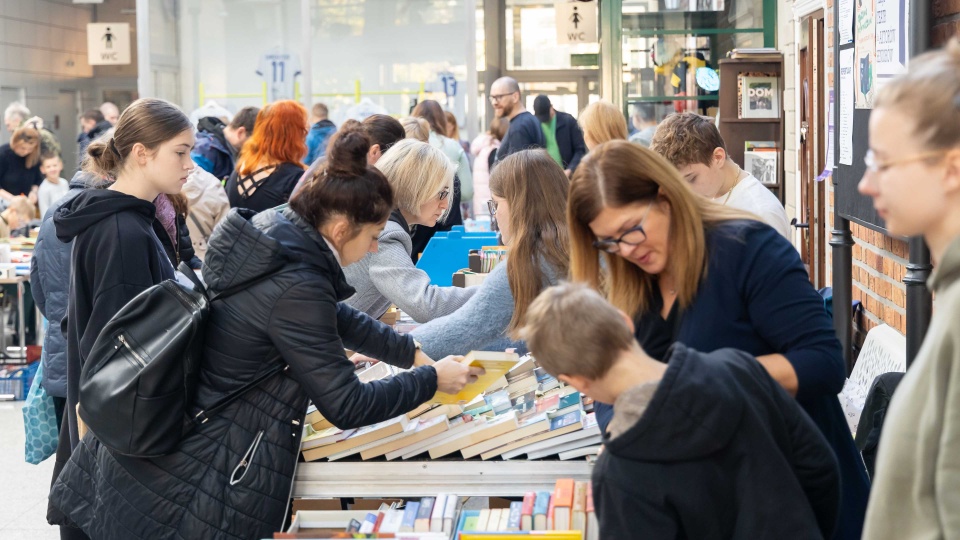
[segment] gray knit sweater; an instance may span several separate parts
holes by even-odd
[[[507,275],[507,261],[499,263],[479,287],[479,291],[461,308],[451,315],[436,319],[415,329],[410,333],[422,344],[423,352],[436,361],[450,355],[464,355],[471,351],[501,351],[507,348],[516,348],[518,353],[527,353],[524,342],[513,341],[505,334],[514,313],[514,302]],[[545,266],[550,286],[557,283],[556,272]]]
[[[411,237],[402,224],[390,219],[379,237],[379,252],[369,254],[362,260],[344,268],[344,273],[349,284],[356,289],[357,293],[346,301],[348,305],[378,319],[393,304],[419,323],[424,323],[436,318],[455,312],[469,300],[479,288],[440,287],[432,285],[428,273],[415,267],[411,259],[412,245]]]

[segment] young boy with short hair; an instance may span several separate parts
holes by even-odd
[[[785,237],[791,239],[791,229],[783,206],[775,195],[749,171],[745,171],[730,158],[725,147],[725,143],[716,126],[713,118],[700,116],[694,112],[670,115],[658,125],[650,143],[650,148],[661,155],[673,164],[695,192],[716,202],[754,214]]]
[[[41,218],[46,213],[47,209],[51,207],[54,203],[66,194],[69,189],[69,182],[60,176],[63,169],[63,162],[59,155],[53,154],[45,154],[42,158],[41,171],[45,177],[38,190],[38,204]]]
[[[542,368],[596,401],[615,404],[615,415],[603,437],[605,448],[593,469],[593,490],[601,538],[704,538],[727,539],[786,538],[798,539],[830,538],[839,513],[840,491],[838,464],[826,440],[799,406],[750,354],[728,349],[703,354],[676,343],[663,363],[653,360],[636,344],[632,321],[585,285],[566,283],[546,289],[531,305],[521,334]]]
[[[26,196],[22,196],[13,197],[6,209],[0,212],[0,239],[6,239],[10,237],[12,231],[22,227],[34,219],[35,207]]]

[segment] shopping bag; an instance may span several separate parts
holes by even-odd
[[[57,417],[53,397],[48,394],[41,384],[43,373],[42,363],[38,368],[22,410],[24,422],[25,436],[25,460],[32,464],[38,464],[54,454],[57,448],[59,431],[57,424]]]

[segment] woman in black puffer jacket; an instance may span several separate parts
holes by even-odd
[[[380,172],[365,165],[369,142],[362,133],[347,131],[332,141],[326,165],[286,207],[255,214],[237,209],[212,233],[202,275],[213,293],[249,282],[247,290],[212,304],[195,406],[206,409],[281,362],[290,369],[271,378],[189,433],[174,453],[157,459],[138,459],[113,454],[88,433],[54,486],[50,500],[87,534],[96,539],[162,538],[167,539],[265,538],[282,528],[290,496],[308,399],[313,401],[324,417],[343,429],[372,424],[406,413],[431,398],[436,391],[456,392],[480,373],[449,358],[435,363],[418,351],[412,337],[396,334],[392,329],[339,302],[354,294],[340,269],[375,249],[377,237],[394,205],[389,184]],[[364,384],[355,377],[353,364],[344,356],[344,346],[404,368],[421,366],[390,379]]]

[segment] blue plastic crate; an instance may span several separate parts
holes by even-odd
[[[13,394],[15,400],[24,400],[27,396],[34,377],[39,367],[39,361],[37,361],[12,371],[9,370],[14,366],[7,366],[8,374],[4,376],[0,376],[0,394]]]
[[[477,232],[471,233],[465,232],[463,226],[454,226],[452,230],[447,232],[438,232],[432,237],[424,250],[416,266],[424,271],[430,276],[432,284],[443,287],[452,286],[452,275],[457,271],[469,267],[469,251],[487,246],[495,246],[499,244],[498,233],[490,232]]]

